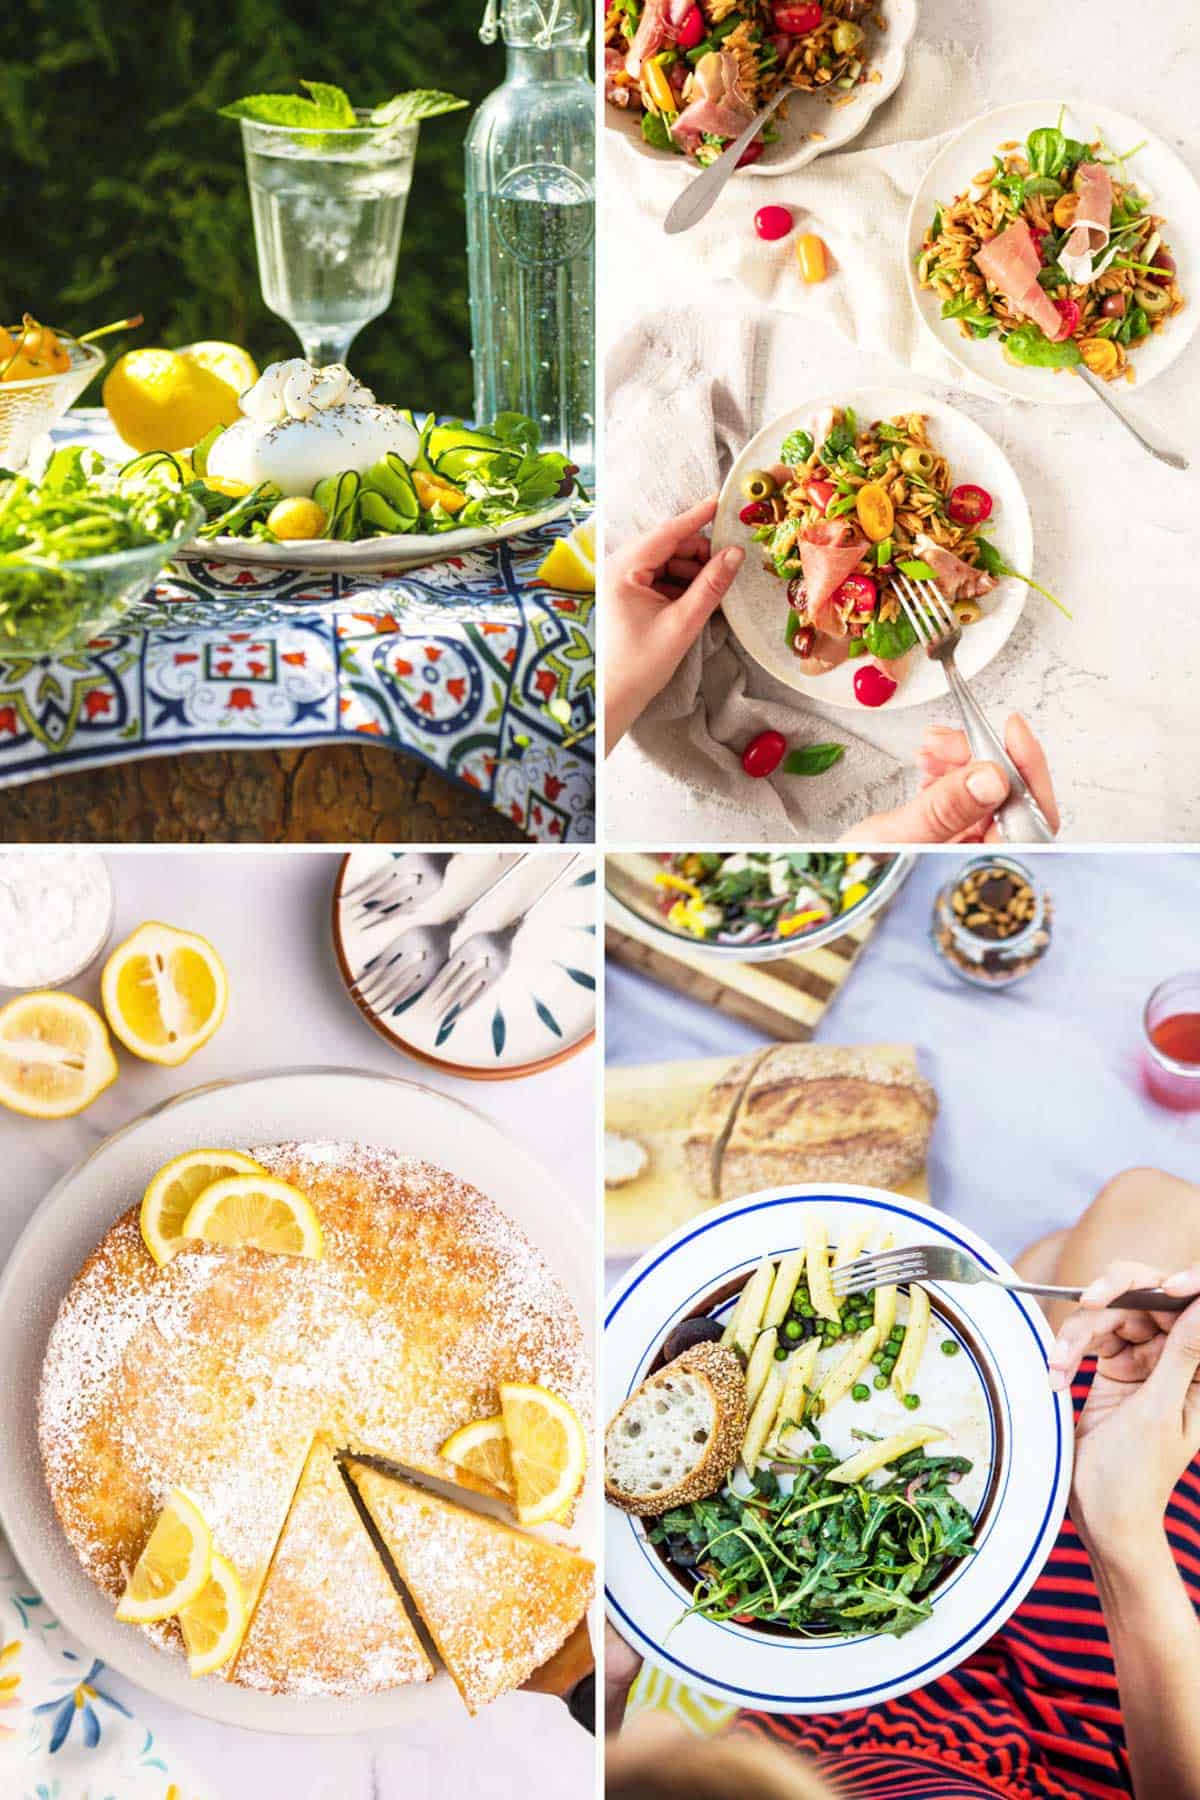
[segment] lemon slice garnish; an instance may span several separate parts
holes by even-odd
[[[0,1104],[27,1115],[46,1119],[70,1117],[82,1111],[117,1078],[118,1066],[104,1022],[91,1006],[71,995],[55,991],[38,991],[19,997],[0,1009]]]
[[[219,1149],[198,1149],[178,1156],[159,1169],[147,1187],[141,1204],[140,1219],[141,1233],[148,1250],[158,1264],[165,1264],[181,1246],[183,1225],[195,1201],[204,1190],[218,1180],[237,1174],[267,1174],[259,1164],[243,1153]]]
[[[512,1497],[515,1491],[512,1465],[504,1419],[502,1414],[471,1423],[458,1429],[441,1447],[440,1455],[457,1467],[469,1473],[496,1495],[502,1497]]]
[[[499,1391],[515,1481],[518,1521],[527,1526],[567,1516],[583,1482],[587,1459],[586,1436],[577,1414],[564,1398],[537,1384],[502,1384]]]
[[[176,1488],[159,1518],[127,1584],[116,1611],[118,1620],[131,1623],[157,1622],[173,1616],[197,1597],[209,1578],[212,1561],[211,1533],[195,1499],[183,1488]]]
[[[594,593],[596,588],[594,529],[591,520],[575,527],[567,537],[557,539],[537,570],[537,577],[544,580],[551,586],[567,592]]]
[[[228,1663],[240,1647],[247,1624],[246,1608],[237,1572],[226,1558],[214,1552],[208,1579],[194,1600],[180,1608],[179,1620],[188,1653],[190,1674],[196,1677],[216,1672]]]
[[[104,967],[101,986],[103,1005],[113,1032],[133,1053],[149,1061],[174,1066],[186,1060],[212,1038],[222,1021],[229,997],[226,970],[213,946],[205,938],[156,922],[146,922],[113,951]]]
[[[227,1246],[253,1247],[267,1252],[319,1259],[323,1254],[323,1236],[315,1211],[305,1195],[287,1183],[264,1173],[228,1176],[211,1184],[200,1194],[185,1219],[181,1233],[182,1238]]]

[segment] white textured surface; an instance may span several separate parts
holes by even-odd
[[[590,1233],[593,1214],[593,1056],[590,1050],[527,1082],[485,1084],[453,1079],[411,1063],[388,1049],[359,1016],[339,983],[330,950],[329,913],[336,855],[209,850],[108,853],[116,894],[116,935],[122,937],[147,917],[201,931],[217,945],[231,974],[229,1014],[213,1043],[179,1071],[156,1069],[120,1052],[121,1078],[83,1118],[59,1123],[34,1123],[0,1111],[0,1162],[6,1174],[0,1202],[0,1261],[4,1260],[30,1214],[55,1179],[101,1139],[160,1100],[210,1080],[301,1064],[333,1064],[413,1076],[484,1111],[558,1173],[575,1206],[566,1228]],[[476,1719],[341,1740],[300,1740],[221,1729],[153,1699],[112,1675],[109,1684],[206,1787],[205,1800],[256,1800],[261,1794],[286,1792],[297,1800],[434,1800],[459,1792],[496,1800],[521,1792],[571,1796],[591,1791],[593,1743],[554,1698],[515,1694]],[[99,967],[70,988],[96,1004]]]
[[[1200,796],[1192,775],[1200,753],[1200,719],[1185,675],[1195,659],[1189,618],[1194,582],[1189,534],[1200,496],[1200,346],[1194,343],[1175,368],[1143,392],[1122,386],[1120,396],[1148,432],[1192,453],[1194,471],[1180,475],[1152,461],[1117,424],[1091,407],[1053,409],[979,397],[953,385],[928,384],[991,431],[1013,462],[1033,509],[1038,577],[1074,609],[1073,623],[1033,597],[1009,646],[974,687],[996,721],[1016,707],[1025,712],[1047,745],[1065,812],[1065,833],[1076,842],[1192,841],[1200,835]],[[1200,153],[1185,137],[1190,116],[1191,71],[1200,53],[1200,16],[1162,0],[1144,0],[1137,31],[1115,34],[1123,18],[1110,0],[1092,11],[1093,30],[1081,31],[1078,8],[1048,8],[1039,0],[923,0],[917,39],[973,47],[979,110],[1057,86],[1137,116],[1200,174]],[[653,262],[639,233],[636,269],[619,256],[621,217],[610,200],[606,216],[613,250],[604,289],[607,329],[612,336],[642,314],[703,302],[722,312],[732,333],[754,316],[768,339],[757,380],[755,425],[817,390],[897,379],[897,363],[852,347],[827,321],[766,314],[728,281],[710,286],[688,269],[686,239],[658,238]],[[609,760],[608,836],[619,843],[738,838],[748,829],[736,814],[649,766],[627,742]],[[861,814],[896,804],[912,787],[911,754],[926,724],[958,721],[946,703],[902,714],[856,714],[853,731],[893,760],[890,772],[866,785],[852,810],[829,817],[827,835],[835,835]],[[804,173],[774,180],[771,199],[802,205]],[[745,225],[732,188],[721,204],[732,232]],[[813,708],[836,739],[845,715]],[[947,124],[962,117],[960,96],[946,94]],[[889,109],[883,108],[871,128],[882,137]],[[899,255],[900,247],[880,245],[880,255]]]

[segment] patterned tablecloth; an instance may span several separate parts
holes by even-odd
[[[535,573],[554,537],[570,526],[564,521],[415,572],[331,575],[220,563],[183,562],[163,577],[117,631],[68,658],[0,658],[0,787],[135,757],[201,749],[332,744],[366,736],[423,760],[478,792],[536,841],[583,843],[594,836],[594,597],[551,590]],[[121,455],[103,411],[79,409],[57,437]]]

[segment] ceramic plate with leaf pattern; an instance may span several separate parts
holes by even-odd
[[[461,851],[435,861],[445,864],[440,881],[421,904],[399,914],[388,913],[386,892],[368,907],[351,897],[372,877],[391,867],[403,878],[406,861],[424,853],[368,849],[353,852],[342,861],[333,896],[333,939],[339,970],[352,999],[376,1030],[403,1053],[472,1079],[504,1079],[535,1073],[572,1055],[594,1036],[597,972],[595,857],[571,852]],[[459,920],[449,941],[451,955],[475,931],[498,932],[532,913],[512,940],[511,961],[495,986],[465,1012],[447,1011],[424,992],[399,1006],[369,1006],[354,984],[367,962],[385,949],[390,955],[402,931]]]

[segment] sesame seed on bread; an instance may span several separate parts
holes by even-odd
[[[736,1464],[746,1427],[746,1388],[741,1362],[733,1351],[712,1341],[690,1347],[638,1387],[610,1422],[605,1439],[605,1485],[607,1498],[619,1508],[644,1516],[658,1515],[716,1492]]]

